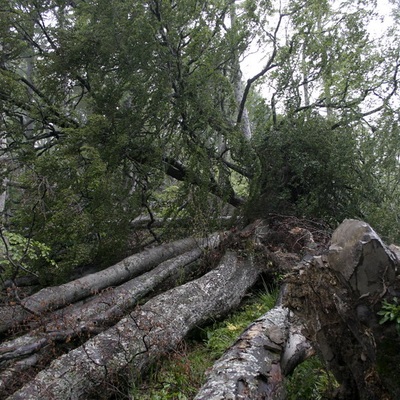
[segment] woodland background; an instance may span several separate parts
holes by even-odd
[[[0,0],[0,214],[0,277],[4,287],[27,276],[41,287],[64,283],[89,272],[102,270],[134,253],[162,243],[191,236],[203,237],[214,231],[241,228],[260,219],[289,217],[322,225],[329,233],[346,218],[362,219],[372,226],[387,243],[399,242],[399,95],[398,91],[400,7],[395,0],[385,12],[392,17],[384,25],[376,1],[302,0],[289,1],[181,0],[126,1],[122,0],[30,1]],[[258,72],[244,80],[241,67],[252,52],[260,53],[260,61],[252,69]],[[370,35],[370,24],[381,24],[381,35]],[[21,295],[12,293],[18,303]]]

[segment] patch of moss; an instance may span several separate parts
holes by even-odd
[[[339,385],[332,374],[325,368],[324,364],[320,358],[315,356],[300,364],[286,382],[287,400],[320,400],[333,398],[333,393]]]

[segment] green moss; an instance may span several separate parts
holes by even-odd
[[[211,326],[205,329],[206,337],[206,344],[209,350],[216,358],[220,357],[225,350],[232,345],[237,338],[249,324],[272,308],[273,308],[277,297],[277,291],[259,294],[255,299],[249,299],[247,303],[243,305],[239,311],[232,314],[222,322],[217,322]]]

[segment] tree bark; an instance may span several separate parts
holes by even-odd
[[[0,333],[4,332],[22,322],[43,317],[45,313],[75,302],[95,294],[108,287],[119,285],[133,278],[150,270],[155,266],[164,261],[197,247],[203,248],[217,239],[218,235],[213,235],[208,238],[197,240],[193,238],[189,238],[166,244],[153,248],[127,258],[113,266],[97,273],[88,275],[60,286],[46,288],[33,295],[26,298],[20,304],[14,305],[3,305],[0,309]]]
[[[266,399],[285,399],[286,395],[282,378],[292,372],[296,366],[314,353],[310,344],[301,332],[302,326],[298,323],[298,319],[285,306],[277,305],[249,326],[239,338],[214,365],[207,375],[207,381],[196,395],[195,400]]]
[[[23,372],[29,369],[34,365],[37,370],[44,367],[48,358],[48,349],[55,343],[66,343],[72,340],[80,340],[103,331],[115,323],[131,310],[141,298],[156,290],[161,283],[164,289],[168,289],[178,282],[184,281],[193,272],[193,267],[198,265],[194,262],[203,254],[202,249],[197,248],[189,252],[162,263],[151,271],[131,280],[116,288],[104,291],[83,303],[79,302],[49,314],[44,320],[38,321],[39,326],[22,336],[4,343],[0,344],[0,366],[5,369],[0,374],[0,397],[4,396],[11,383],[23,380],[21,376]]]
[[[377,313],[381,308],[383,299],[390,300],[400,292],[398,276],[399,263],[392,251],[384,245],[379,237],[367,223],[347,219],[333,234],[330,249],[327,257],[314,257],[307,268],[300,268],[297,273],[290,277],[286,303],[299,317],[307,328],[307,335],[326,362],[329,369],[333,372],[341,387],[337,394],[338,399],[383,400],[400,398],[400,387],[398,383],[400,342],[398,334],[393,335],[393,325],[378,325]],[[390,361],[382,351],[389,342],[395,358]],[[397,377],[393,377],[391,370],[397,371]],[[382,355],[387,358],[382,362]],[[389,362],[391,367],[387,368]]]
[[[87,398],[94,394],[100,399],[113,390],[112,383],[117,376],[122,377],[124,372],[130,369],[132,374],[140,376],[151,362],[177,346],[191,329],[212,319],[219,318],[238,305],[247,291],[256,281],[261,270],[250,261],[240,259],[233,251],[225,255],[218,267],[202,277],[157,296],[149,301],[142,307],[129,314],[114,326],[92,338],[82,345],[57,359],[46,370],[39,372],[34,379],[12,395],[8,399],[41,399],[46,400]]]

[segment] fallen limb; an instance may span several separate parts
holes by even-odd
[[[33,295],[28,297],[22,301],[20,305],[6,305],[0,307],[0,333],[9,329],[26,320],[40,318],[45,313],[75,302],[79,300],[97,293],[107,287],[119,285],[133,278],[150,270],[155,266],[164,261],[197,247],[205,247],[209,243],[216,239],[218,235],[213,235],[208,238],[199,240],[192,238],[185,239],[159,246],[129,257],[111,267],[99,272],[78,279],[60,286],[46,288]]]
[[[195,400],[257,399],[286,399],[283,383],[283,377],[291,373],[296,366],[314,353],[307,339],[301,333],[301,326],[293,315],[287,308],[278,305],[263,316],[250,325],[239,338],[214,365],[207,375],[207,380],[196,396]]]
[[[190,330],[205,322],[222,316],[238,305],[247,291],[256,281],[261,270],[250,261],[239,259],[235,253],[230,252],[225,255],[218,267],[202,277],[186,284],[170,290],[148,301],[144,306],[129,314],[113,327],[99,334],[79,347],[53,361],[47,369],[38,373],[36,377],[8,398],[11,399],[35,400],[39,398],[53,400],[61,399],[86,398],[95,393],[99,396],[113,391],[111,383],[115,378],[130,370],[134,374],[140,377],[150,363],[178,345]]]

